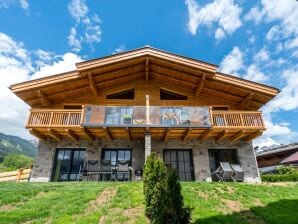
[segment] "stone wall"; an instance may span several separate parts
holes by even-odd
[[[260,178],[253,148],[251,142],[248,143],[240,141],[235,143],[228,141],[217,142],[213,140],[206,140],[202,142],[195,140],[189,140],[185,142],[178,140],[174,140],[170,139],[166,144],[161,140],[152,139],[151,147],[153,152],[156,152],[162,159],[163,153],[163,149],[192,149],[194,168],[195,181],[211,181],[211,178],[209,162],[208,149],[212,148],[213,149],[237,149],[239,161],[241,166],[245,172],[245,182],[259,182]],[[87,152],[87,159],[99,159],[101,155],[101,148],[132,148],[132,165],[134,169],[142,169],[145,161],[144,139],[133,140],[130,142],[125,139],[116,139],[111,142],[99,139],[94,141],[89,141],[83,140],[78,142],[68,141],[57,142],[53,141],[40,141],[38,148],[38,155],[35,162],[31,177],[31,181],[50,181],[51,177],[55,152],[55,148],[85,148]]]

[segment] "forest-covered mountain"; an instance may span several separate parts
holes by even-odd
[[[37,147],[36,142],[27,140],[19,137],[18,136],[6,135],[2,133],[0,133],[0,158],[3,157],[8,154],[13,153],[21,154],[32,157],[36,157],[35,156],[37,152]]]

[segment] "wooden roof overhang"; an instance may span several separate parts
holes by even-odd
[[[166,83],[175,89],[178,88],[197,97],[201,95],[212,98],[217,98],[226,103],[238,105],[240,109],[257,110],[279,93],[279,89],[246,80],[229,75],[217,72],[217,66],[211,64],[148,47],[138,49],[97,59],[87,61],[76,64],[77,70],[21,83],[10,86],[11,90],[19,97],[32,107],[46,107],[52,104],[63,103],[66,99],[80,97],[84,95],[92,94],[99,96],[102,90],[117,86],[125,85],[134,81],[139,80],[153,81],[161,83]]]

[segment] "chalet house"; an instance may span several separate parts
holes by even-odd
[[[26,127],[33,135],[39,138],[38,155],[35,161],[31,181],[72,181],[77,179],[80,167],[88,160],[110,160],[115,167],[119,160],[128,160],[133,170],[142,170],[147,157],[152,152],[156,152],[167,164],[171,164],[178,172],[181,181],[212,181],[211,173],[219,166],[220,161],[240,164],[245,173],[245,182],[260,182],[256,159],[251,140],[261,135],[265,128],[260,108],[279,93],[279,89],[218,72],[216,65],[178,55],[149,47],[133,50],[97,59],[77,63],[74,71],[11,85],[11,90],[31,107]]]

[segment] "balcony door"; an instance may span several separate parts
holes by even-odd
[[[54,163],[54,167],[52,175],[52,181],[73,181],[77,180],[80,168],[80,165],[82,168],[84,164],[85,154],[85,149],[71,149],[67,148],[67,149],[60,148],[56,150],[55,160]]]
[[[194,179],[193,167],[192,150],[184,149],[165,149],[164,152],[164,161],[168,167],[169,166],[170,166],[177,171],[178,176],[180,181],[193,181]]]

